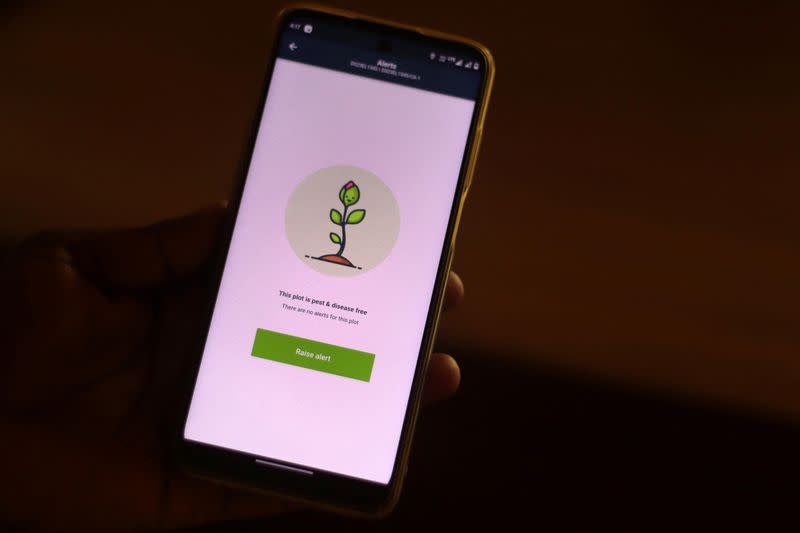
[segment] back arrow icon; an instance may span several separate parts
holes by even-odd
[[[293,42],[289,44],[289,49],[292,51],[296,50],[299,47]]]

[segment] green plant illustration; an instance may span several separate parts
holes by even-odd
[[[334,254],[330,254],[313,258],[320,260],[338,264],[350,267],[357,268],[343,255],[347,241],[346,229],[348,225],[358,224],[362,222],[366,215],[366,209],[356,209],[350,210],[360,199],[360,188],[351,180],[342,186],[339,192],[339,199],[343,206],[342,212],[334,208],[330,210],[329,215],[331,222],[341,228],[341,234],[334,232],[329,232],[329,237],[332,243],[340,245],[338,251]]]

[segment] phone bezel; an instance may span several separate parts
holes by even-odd
[[[191,387],[187,395],[181,431],[176,442],[180,461],[195,474],[236,486],[276,493],[354,513],[376,515],[391,509],[402,485],[419,406],[424,378],[436,331],[461,211],[473,173],[489,96],[494,76],[493,58],[485,47],[471,40],[430,30],[403,25],[354,13],[311,5],[299,5],[285,9],[277,18],[270,55],[266,65],[259,101],[251,122],[251,128],[242,158],[231,203],[229,220],[225,227],[213,275],[214,296],[209,301],[204,328],[205,333],[200,344]],[[254,461],[263,457],[184,439],[186,417],[199,370],[201,356],[221,280],[222,273],[259,129],[277,55],[281,32],[290,19],[305,15],[367,25],[374,30],[428,40],[440,47],[461,48],[481,57],[484,65],[479,93],[471,123],[436,276],[433,292],[413,379],[392,475],[388,484],[384,485],[342,475],[314,470],[313,476],[257,465]]]

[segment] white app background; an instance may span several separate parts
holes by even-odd
[[[275,69],[186,426],[185,438],[196,441],[385,484],[391,476],[404,416],[474,106],[473,101],[279,59]],[[390,255],[377,267],[353,277],[335,277],[316,272],[301,262],[289,245],[284,228],[286,204],[293,190],[305,177],[322,168],[341,165],[359,166],[378,176],[392,190],[400,209],[400,232]],[[376,354],[371,379],[366,382],[250,356],[258,327]],[[366,309],[357,326],[291,312],[281,306],[291,302],[279,296],[280,290]]]

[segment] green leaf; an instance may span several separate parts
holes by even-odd
[[[341,240],[338,234],[331,232],[329,235],[330,239],[333,243],[340,244],[341,242]]]
[[[364,209],[358,209],[353,211],[348,215],[347,220],[347,224],[358,224],[364,219],[366,212]]]
[[[340,212],[339,211],[335,209],[331,209],[330,214],[330,218],[333,223],[339,225],[341,225],[342,220],[342,216]]]

